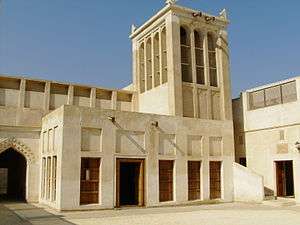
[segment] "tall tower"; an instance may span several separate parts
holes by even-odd
[[[188,117],[212,120],[232,120],[231,97],[231,93],[229,69],[229,60],[227,34],[227,28],[228,22],[225,9],[217,16],[213,16],[205,13],[180,6],[175,4],[175,1],[166,1],[166,6],[162,9],[139,28],[133,28],[131,36],[133,48],[133,82],[135,90],[138,92],[138,103],[140,112],[145,112]]]

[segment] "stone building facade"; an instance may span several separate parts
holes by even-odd
[[[141,206],[158,206],[180,204],[198,201],[218,200],[228,202],[233,201],[234,184],[233,177],[234,146],[227,30],[228,22],[225,11],[215,16],[179,6],[170,1],[168,4],[139,28],[132,27],[133,84],[121,91],[82,85],[17,77],[0,76],[0,195],[23,198],[29,202],[37,202],[61,210],[104,209],[130,205]]]
[[[247,90],[241,93],[240,98],[233,100],[233,108],[235,135],[236,157],[236,161],[246,165],[250,169],[263,176],[266,195],[282,197],[293,197],[300,203],[300,146],[295,143],[299,142],[300,130],[300,120],[298,110],[300,106],[300,77],[296,77],[290,79],[273,83]]]

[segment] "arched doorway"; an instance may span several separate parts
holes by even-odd
[[[9,148],[0,154],[0,200],[11,200],[24,201],[26,197],[26,169],[27,165],[26,158],[20,153],[12,148]]]

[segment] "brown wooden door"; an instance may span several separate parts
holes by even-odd
[[[98,158],[82,158],[81,161],[81,174],[80,195],[80,204],[94,204],[99,203],[99,177],[100,159]]]
[[[210,199],[216,199],[221,198],[221,162],[217,161],[213,161],[211,162],[210,163]]]
[[[284,192],[285,175],[284,170],[284,166],[283,162],[276,162],[276,175],[277,191],[277,196],[279,196],[280,197],[286,195],[284,194],[285,190]]]
[[[173,161],[167,160],[160,160],[159,163],[159,200],[160,202],[171,201],[173,200],[173,165],[174,165]]]
[[[188,199],[191,200],[195,200],[200,199],[200,170],[201,162],[199,161],[189,161],[188,164]]]

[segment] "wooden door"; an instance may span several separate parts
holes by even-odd
[[[137,191],[138,197],[138,206],[144,206],[144,188],[145,190],[144,185],[144,160],[142,160],[140,161],[140,165],[138,168],[137,166],[138,170],[137,172],[139,173],[137,177],[138,177],[138,193]]]
[[[284,162],[276,162],[276,182],[277,196],[281,197],[284,196],[285,196],[285,175],[284,166]]]
[[[82,158],[81,161],[81,174],[80,195],[80,204],[95,204],[99,203],[99,179],[100,159],[98,158]]]
[[[167,160],[160,160],[159,163],[159,200],[160,202],[171,201],[173,200],[173,165],[174,165],[173,161]]]
[[[221,162],[217,161],[211,161],[210,164],[210,199],[217,199],[221,198]]]
[[[189,161],[188,164],[188,199],[191,200],[195,200],[200,199],[200,170],[201,162],[199,161]]]

